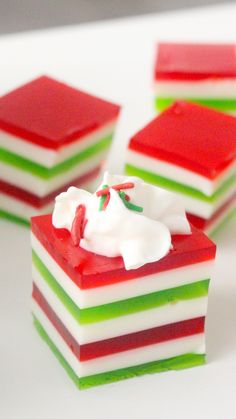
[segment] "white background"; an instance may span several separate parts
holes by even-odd
[[[217,236],[218,248],[216,271],[210,287],[210,300],[207,326],[208,366],[182,371],[147,376],[79,392],[47,347],[40,339],[33,328],[30,313],[30,300],[31,284],[29,231],[6,222],[0,221],[0,394],[0,419],[134,419],[144,418],[173,419],[235,419],[236,415],[236,226],[235,219]],[[124,105],[110,162],[113,171],[121,171],[125,145],[130,135],[153,116],[151,84],[154,46],[157,40],[236,41],[236,5],[233,5],[156,15],[102,23],[4,37],[0,38],[0,94],[40,74],[49,74],[84,89]]]

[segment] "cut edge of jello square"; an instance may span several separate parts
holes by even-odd
[[[158,373],[174,370],[178,370],[191,368],[205,364],[206,360],[206,354],[198,354],[190,353],[170,358],[139,365],[117,370],[85,377],[81,378],[77,375],[69,363],[58,349],[36,317],[34,317],[34,325],[39,334],[54,354],[69,376],[80,390],[96,386],[110,383],[120,381],[125,379],[132,378],[147,374]]]

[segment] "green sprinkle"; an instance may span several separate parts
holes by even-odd
[[[103,206],[106,199],[106,195],[102,196],[101,196],[99,204],[99,211],[102,211],[103,210]],[[109,185],[103,185],[102,188],[103,189],[109,188]]]
[[[125,199],[125,193],[123,192],[119,192],[119,195],[123,202],[126,207],[131,210],[138,212],[143,212],[143,208],[139,206],[133,204]]]

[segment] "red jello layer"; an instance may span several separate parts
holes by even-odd
[[[203,317],[188,320],[154,328],[143,331],[121,336],[87,344],[81,345],[77,342],[52,309],[34,283],[33,288],[33,297],[50,321],[78,359],[78,360],[83,361],[117,353],[124,351],[141,347],[170,340],[188,336],[195,334],[204,332],[204,328],[205,318]]]
[[[57,229],[53,227],[51,215],[45,215],[32,218],[32,231],[37,238],[49,253],[55,261],[66,273],[71,278],[74,283],[82,289],[92,288],[116,283],[180,267],[212,259],[215,257],[216,247],[202,232],[192,227],[192,234],[188,235],[176,235],[172,237],[173,248],[167,256],[156,262],[147,264],[137,269],[129,270],[125,269],[122,257],[118,257],[110,258],[96,254],[75,246],[72,241],[70,232],[64,229]]]
[[[236,204],[236,194],[234,194],[230,199],[215,212],[211,218],[207,219],[205,219],[189,213],[187,213],[187,215],[189,222],[197,228],[203,230],[207,229],[211,224],[212,226],[217,219],[217,218],[224,214],[233,202],[235,201],[235,206]]]
[[[0,129],[4,130],[17,137],[21,137],[27,141],[40,145],[42,147],[53,149],[58,149],[63,145],[70,143],[78,139],[118,117],[120,107],[109,102],[85,93],[46,76],[42,76],[22,86],[0,98]]]
[[[209,78],[219,79],[226,78],[236,78],[236,46],[233,44],[192,44],[170,43],[159,43],[157,50],[157,57],[155,65],[155,80],[167,80],[194,81],[203,80]]]
[[[94,178],[99,174],[100,170],[100,166],[81,176],[80,176],[52,192],[43,197],[38,197],[38,196],[20,188],[6,182],[0,180],[0,192],[1,192],[7,195],[32,206],[39,209],[48,204],[60,193],[63,192],[72,185],[77,186],[83,185],[88,182]]]
[[[210,179],[214,179],[236,159],[236,118],[214,110],[202,106],[182,101],[175,103],[165,111],[159,115],[133,137],[130,142],[129,148],[146,155],[166,161],[200,174]]]

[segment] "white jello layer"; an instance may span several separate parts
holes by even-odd
[[[192,213],[190,214],[196,215],[207,220],[211,218],[217,210],[227,202],[234,194],[236,190],[236,184],[233,184],[216,202],[212,203],[208,203],[198,199],[194,198],[191,197],[184,194],[180,194],[183,205],[187,212]]]
[[[172,81],[156,80],[154,83],[154,91],[157,96],[165,98],[196,98],[209,99],[213,98],[218,99],[236,99],[236,82],[235,78],[212,79],[193,81]]]
[[[51,202],[51,203],[44,206],[39,209],[32,206],[32,205],[24,203],[24,202],[17,199],[9,196],[2,193],[0,193],[0,209],[14,215],[26,220],[29,220],[31,216],[44,214],[49,213],[50,213],[53,207],[54,201]]]
[[[184,193],[176,192],[181,196],[181,200],[186,211],[192,214],[200,217],[206,219],[210,219],[214,213],[230,199],[234,194],[236,190],[236,181],[232,186],[215,201],[211,203],[212,202],[207,202],[197,198],[191,196]],[[157,170],[155,173],[151,171],[149,167],[143,167],[139,165],[137,169],[145,170],[158,175]],[[168,178],[172,181],[173,179]]]
[[[100,305],[148,294],[166,289],[188,284],[201,280],[210,278],[213,270],[213,261],[208,261],[194,264],[171,270],[126,281],[120,283],[83,290],[79,288],[49,254],[36,237],[32,233],[31,238],[32,247],[49,271],[59,284],[75,303],[81,309]]]
[[[17,168],[4,163],[0,161],[0,176],[1,180],[5,181],[25,190],[37,195],[37,196],[42,197],[50,193],[64,185],[72,181],[78,177],[82,176],[99,166],[103,162],[106,157],[108,152],[106,149],[101,152],[97,153],[93,156],[78,164],[71,169],[57,175],[50,179],[43,179],[23,170]]]
[[[44,280],[38,270],[33,267],[33,280],[37,287],[58,317],[76,340],[81,344],[89,343],[136,332],[176,322],[204,316],[206,315],[208,298],[206,297],[197,298],[171,303],[155,308],[99,322],[86,324],[79,324],[62,303]]]
[[[197,334],[182,338],[172,340],[135,349],[125,351],[115,354],[105,356],[82,362],[77,359],[69,347],[62,338],[34,300],[32,303],[32,311],[37,320],[40,322],[44,329],[59,351],[71,367],[78,377],[83,377],[133,366],[169,358],[189,353],[201,354],[205,354],[205,338],[204,334]]]
[[[51,200],[51,202],[46,204],[39,208],[37,208],[19,199],[10,196],[0,192],[0,209],[25,220],[29,220],[33,216],[51,213],[54,206],[54,199]],[[86,190],[90,190],[92,184],[93,186],[93,181],[89,181],[91,182],[84,183],[83,186]]]
[[[205,195],[210,196],[229,178],[236,173],[236,162],[234,162],[225,170],[218,176],[212,180],[204,176],[197,173],[165,161],[157,159],[129,149],[127,150],[126,159],[127,163],[150,171],[151,172],[169,179],[191,187],[196,189],[204,193]]]
[[[16,137],[4,131],[0,130],[0,147],[5,149],[27,159],[31,160],[44,166],[50,168],[59,163],[83,151],[87,148],[97,143],[102,139],[111,135],[114,131],[117,120],[112,120],[112,121],[98,129],[95,130],[91,133],[84,136],[77,140],[62,147],[56,151],[52,149],[41,147],[40,146],[29,142],[20,137]]]

